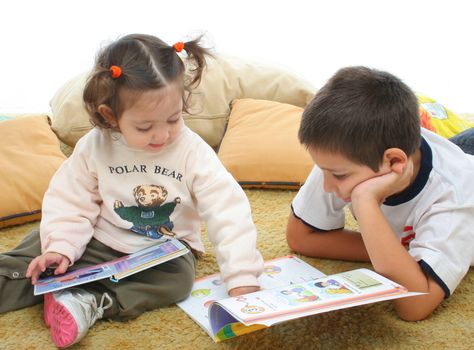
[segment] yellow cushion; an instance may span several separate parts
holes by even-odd
[[[303,108],[292,105],[272,101],[248,99],[239,99],[232,102],[231,111],[227,128],[218,152],[218,156],[228,170],[243,187],[283,188],[296,189],[300,187],[306,179],[313,166],[313,162],[305,148],[299,143],[297,135]]]
[[[52,176],[66,157],[60,150],[59,141],[51,129],[48,117],[43,115],[26,117],[8,120],[0,121],[0,150],[0,182],[1,186],[0,197],[0,228],[23,223],[40,219],[42,199]]]
[[[431,130],[444,137],[449,138],[473,126],[474,124],[466,119],[457,115],[438,102],[428,97],[421,94],[417,94],[420,110],[421,125],[427,129]]]
[[[229,105],[233,99],[244,98],[249,98],[271,100],[304,107],[314,96],[315,90],[310,84],[290,73],[279,68],[245,61],[233,57],[217,56],[215,60],[210,59],[200,85],[194,91],[191,101],[190,114],[184,114],[185,123],[202,137],[212,147],[218,146],[223,136],[230,110]],[[83,105],[82,94],[88,72],[73,78],[58,90],[50,103],[53,114],[53,129],[61,140],[70,146],[74,146],[78,139],[88,131],[91,127],[88,114]]]

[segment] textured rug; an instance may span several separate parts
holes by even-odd
[[[311,316],[283,323],[270,328],[215,344],[201,328],[176,306],[172,306],[146,313],[134,320],[126,322],[100,321],[92,327],[87,336],[70,349],[229,349],[441,349],[472,349],[474,345],[474,268],[468,274],[451,298],[447,300],[426,320],[419,322],[404,322],[397,317],[389,301]],[[259,231],[258,246],[266,260],[292,253],[286,244],[285,235],[286,221],[290,211],[289,205],[296,192],[277,190],[252,190],[246,191],[252,206],[254,219]],[[0,316],[0,349],[54,349],[49,333],[42,320],[42,304]],[[0,230],[0,251],[6,251],[14,247],[27,232],[38,226],[34,223]],[[363,267],[370,267],[366,264],[300,257],[327,274]],[[198,262],[197,273],[198,278],[218,271],[209,241],[204,239],[209,253]],[[348,227],[355,227],[355,223],[348,217]]]

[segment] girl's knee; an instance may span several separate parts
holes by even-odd
[[[180,301],[188,297],[192,290],[194,284],[195,274],[195,260],[193,255],[190,253],[182,257],[179,262],[181,266],[180,270],[176,279],[177,288],[176,289],[176,299],[174,302]]]

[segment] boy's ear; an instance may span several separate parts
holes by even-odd
[[[401,174],[405,168],[408,161],[408,157],[404,151],[398,148],[389,148],[384,152],[383,161],[384,165],[390,167],[391,170],[399,174]]]
[[[100,104],[98,108],[98,111],[101,115],[107,122],[109,125],[115,128],[118,126],[117,120],[111,108],[108,106],[104,104]]]

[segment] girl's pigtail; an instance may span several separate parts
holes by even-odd
[[[184,43],[176,43],[174,47],[177,52],[181,48],[181,44],[182,44],[182,48],[186,53],[189,61],[194,64],[190,66],[190,71],[192,78],[189,84],[191,86],[196,86],[200,83],[203,71],[206,67],[206,56],[213,57],[209,50],[201,46],[200,42],[202,38],[202,35],[197,38],[193,40]]]
[[[103,104],[109,106],[117,114],[117,103],[116,99],[117,83],[117,78],[122,75],[121,69],[119,74],[116,68],[110,69],[112,68],[107,69],[99,66],[90,75],[86,83],[83,94],[83,98],[86,108],[89,113],[91,123],[95,126],[108,129],[113,128],[98,111],[98,107]]]

